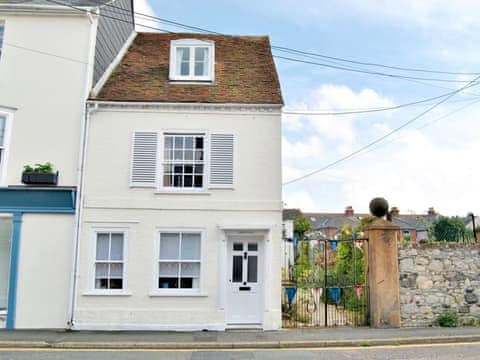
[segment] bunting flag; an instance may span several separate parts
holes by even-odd
[[[292,304],[296,294],[297,289],[294,287],[286,287],[285,290],[287,298],[288,303],[291,308],[291,306]]]
[[[363,286],[361,285],[355,285],[354,288],[354,290],[356,294],[358,299],[360,299],[362,295],[363,291]]]
[[[340,303],[341,288],[337,287],[331,287],[330,289],[329,287],[329,292],[332,299],[332,300],[336,306]]]
[[[331,247],[333,251],[336,251],[338,245],[338,241],[336,240],[329,240]]]
[[[313,288],[311,289],[312,293],[315,303],[317,306],[318,309],[323,292],[323,288],[319,287],[315,288]]]

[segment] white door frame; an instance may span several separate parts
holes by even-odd
[[[268,270],[269,268],[271,272],[271,231],[272,225],[231,225],[229,226],[219,226],[219,237],[220,241],[218,282],[219,286],[218,297],[218,306],[226,315],[227,301],[227,288],[229,287],[228,278],[228,273],[229,269],[227,267],[229,254],[227,249],[228,239],[229,236],[262,236],[263,240],[263,269],[262,303],[263,313],[270,308],[271,301],[270,296],[270,292],[266,290],[271,280],[271,275]],[[262,326],[264,322],[264,316],[262,316],[261,322]]]

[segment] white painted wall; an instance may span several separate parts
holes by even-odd
[[[80,129],[85,93],[89,55],[89,44],[90,23],[86,16],[46,15],[37,16],[25,14],[12,15],[0,13],[0,21],[4,21],[4,43],[0,60],[0,105],[17,108],[12,117],[11,132],[6,181],[3,185],[12,185],[19,184],[23,165],[48,162],[53,163],[60,172],[59,185],[77,185],[77,175],[78,153],[80,142]]]
[[[8,280],[9,276],[10,256],[11,246],[12,224],[12,217],[5,214],[0,214],[0,309],[7,308],[8,296]]]
[[[41,214],[24,214],[21,233],[17,297],[17,307],[16,328],[66,328],[70,284],[72,244],[71,239],[74,227],[74,216],[58,214],[53,215]]]
[[[281,264],[280,245],[282,232],[281,211],[281,142],[279,114],[251,113],[189,113],[101,111],[93,113],[90,120],[85,187],[85,198],[80,249],[78,293],[75,315],[77,328],[146,329],[225,329],[225,314],[222,293],[226,286],[222,273],[222,248],[220,227],[233,225],[256,226],[271,225],[265,268],[266,275],[264,329],[277,329],[281,326],[280,285]],[[130,161],[132,134],[133,130],[158,131],[163,129],[208,130],[212,132],[226,132],[235,134],[234,167],[235,190],[210,190],[204,194],[159,194],[153,189],[129,188]],[[157,227],[181,228],[186,227],[204,228],[206,232],[203,288],[201,296],[149,296],[154,286],[153,276],[156,264],[155,237]],[[91,235],[93,227],[111,227],[128,228],[128,296],[89,296],[89,270],[93,261]]]

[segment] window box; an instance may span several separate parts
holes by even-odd
[[[22,183],[26,184],[39,185],[57,185],[58,181],[58,171],[54,173],[49,173],[27,172],[23,172],[22,175]]]

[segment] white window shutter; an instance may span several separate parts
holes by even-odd
[[[136,131],[133,135],[133,143],[131,167],[131,186],[148,187],[156,187],[157,157],[158,134],[155,132],[146,132]]]
[[[233,134],[211,134],[210,139],[210,163],[209,184],[209,188],[233,188],[233,174],[234,142],[234,138]]]

